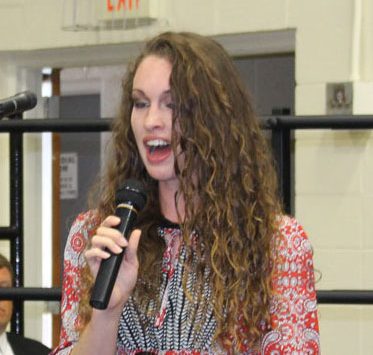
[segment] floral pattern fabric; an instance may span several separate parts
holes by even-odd
[[[211,305],[195,312],[193,317],[200,317],[203,331],[197,331],[194,327],[195,322],[191,321],[188,312],[187,301],[181,286],[183,267],[179,260],[183,260],[184,252],[181,241],[181,233],[178,227],[167,227],[159,228],[159,235],[165,239],[166,247],[163,257],[162,271],[163,281],[161,287],[161,306],[152,319],[139,312],[134,299],[130,298],[125,307],[118,327],[117,355],[132,355],[148,352],[153,354],[186,355],[228,354],[212,342],[216,324],[214,319]],[[243,345],[242,354],[262,354],[266,355],[287,354],[320,354],[320,348],[316,296],[311,245],[301,225],[293,218],[285,216],[281,220],[281,224],[274,243],[278,249],[278,256],[273,279],[273,293],[270,310],[271,318],[271,330],[266,333],[261,341],[260,351],[253,351]],[[61,307],[62,326],[59,346],[53,351],[53,355],[69,355],[74,345],[78,341],[79,335],[76,329],[79,325],[78,308],[80,297],[80,275],[85,262],[83,251],[98,222],[92,211],[78,216],[71,229],[65,250],[63,288]],[[204,293],[209,299],[211,290],[206,286]]]

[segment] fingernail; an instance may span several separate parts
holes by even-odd
[[[104,252],[103,258],[106,259],[107,259],[112,255],[110,253],[106,252]]]

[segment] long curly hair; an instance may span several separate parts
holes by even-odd
[[[139,155],[130,122],[132,107],[132,83],[138,66],[145,57],[153,55],[169,60],[172,65],[170,87],[174,105],[173,119],[181,129],[173,132],[172,145],[175,153],[178,145],[186,158],[181,167],[175,160],[175,169],[179,182],[178,196],[183,196],[185,203],[185,219],[181,226],[185,245],[189,251],[185,263],[186,271],[192,268],[192,255],[198,256],[197,283],[203,284],[206,270],[209,270],[213,300],[204,300],[202,294],[195,296],[202,302],[212,302],[217,325],[215,337],[224,347],[238,351],[243,341],[255,347],[266,326],[270,326],[269,308],[272,289],[271,282],[274,260],[273,237],[277,229],[277,217],[282,211],[277,192],[277,178],[269,148],[260,128],[248,93],[230,57],[220,44],[209,38],[191,33],[180,33],[166,32],[148,41],[143,51],[126,74],[123,84],[123,94],[120,114],[113,124],[113,152],[101,192],[101,198],[98,209],[102,218],[114,211],[114,200],[115,192],[122,182],[129,177],[141,180],[148,189],[148,202],[138,221],[142,234],[138,252],[140,262],[139,279],[135,292],[140,303],[155,294],[159,287],[161,276],[160,266],[165,245],[157,235],[155,227],[161,218],[161,213],[158,198],[158,185],[147,173]],[[198,234],[197,243],[191,244],[191,232]],[[198,195],[198,205],[194,204]]]

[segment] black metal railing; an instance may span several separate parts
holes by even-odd
[[[0,239],[10,239],[11,261],[15,271],[15,288],[0,289],[0,299],[12,298],[15,302],[15,315],[12,320],[12,330],[19,334],[23,334],[23,301],[30,300],[38,300],[45,301],[52,300],[59,301],[61,296],[61,288],[23,288],[23,147],[23,133],[40,132],[97,132],[110,130],[111,119],[94,119],[90,120],[72,119],[14,119],[0,121],[0,132],[9,133],[10,138],[10,226],[0,227]],[[327,116],[274,116],[261,118],[261,124],[264,129],[271,130],[271,141],[279,175],[280,191],[282,195],[286,212],[293,213],[293,189],[294,184],[292,171],[293,167],[291,144],[293,131],[299,129],[373,129],[373,116],[339,116],[335,117]],[[319,303],[344,304],[373,304],[373,290],[318,290],[317,295]]]
[[[5,299],[9,299],[23,301],[61,301],[61,288],[57,287],[47,288],[41,288],[21,287],[19,288],[0,288],[0,300]],[[373,291],[369,290],[317,290],[317,299],[319,304],[373,304]]]
[[[261,118],[262,128],[271,130],[271,137],[272,148],[278,170],[280,192],[282,195],[284,208],[287,213],[292,213],[294,210],[294,180],[292,171],[294,167],[293,156],[291,150],[292,134],[294,130],[324,129],[340,130],[345,129],[352,130],[373,129],[373,116],[365,116],[362,115],[358,116],[282,116],[276,116]]]
[[[13,116],[12,119],[0,121],[0,133],[9,133],[9,151],[10,157],[9,161],[10,177],[10,226],[0,227],[0,240],[10,240],[10,258],[14,271],[14,284],[16,289],[13,294],[11,289],[0,289],[0,299],[5,292],[8,298],[12,293],[14,302],[13,316],[11,322],[11,328],[16,334],[24,334],[24,316],[23,301],[28,300],[35,299],[37,293],[40,292],[40,300],[47,297],[49,291],[55,296],[57,292],[53,289],[34,288],[33,295],[27,293],[27,289],[21,290],[24,284],[23,263],[24,258],[23,253],[23,161],[23,133],[42,132],[96,132],[109,130],[111,120],[107,119],[96,119],[91,121],[52,119],[37,119],[23,120],[21,116]]]

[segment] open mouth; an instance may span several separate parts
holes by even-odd
[[[156,140],[150,140],[146,142],[146,145],[150,155],[151,155],[163,152],[170,150],[171,146],[167,141],[159,139],[154,139]]]

